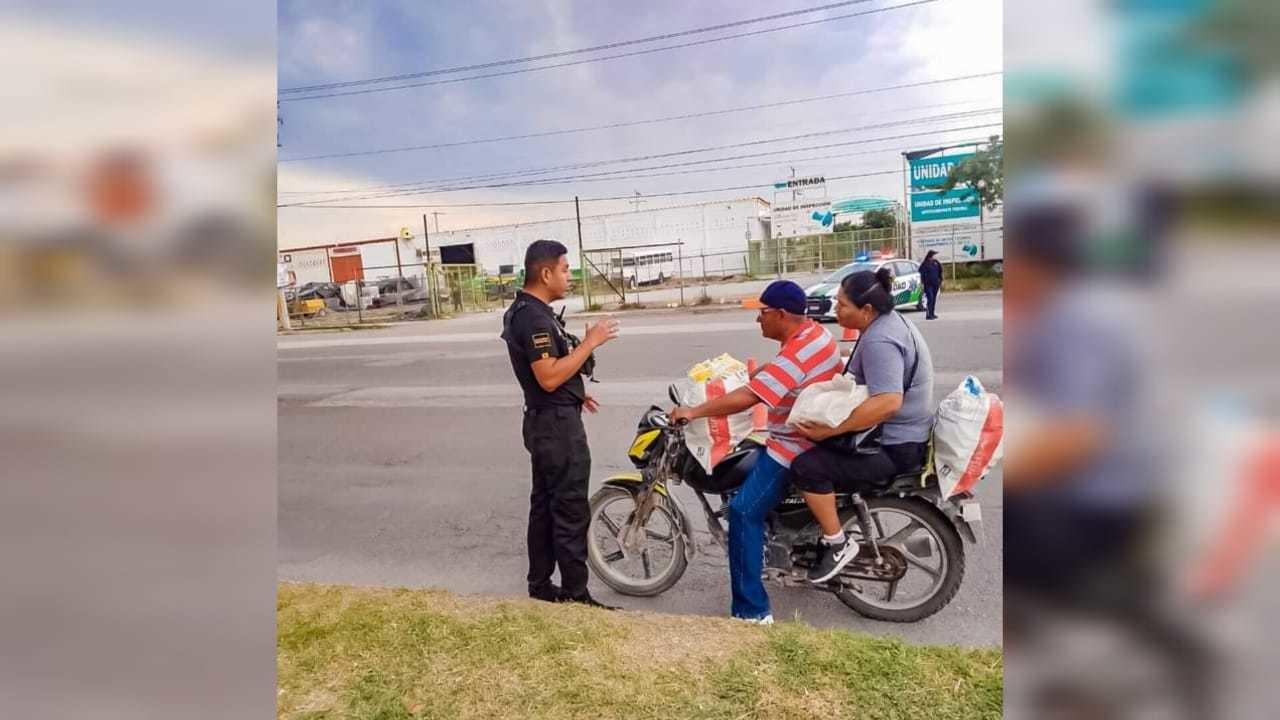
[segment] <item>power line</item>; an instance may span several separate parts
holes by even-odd
[[[916,0],[907,3],[777,27],[672,45],[542,66],[463,77],[377,88],[370,88],[330,93],[279,98],[284,102],[290,102],[358,95],[470,81],[480,79],[507,76],[636,56],[754,36],[823,23],[863,16],[934,3],[941,0]]]
[[[482,138],[431,144],[307,156],[283,159],[277,162],[296,162],[312,160],[354,157],[456,147],[528,139],[540,138],[669,122],[773,108],[879,93],[996,76],[1002,75],[1002,71],[997,71],[949,78],[795,99],[741,107],[600,125],[489,138]]]
[[[992,108],[976,111],[970,111],[868,125],[850,128],[814,132],[776,138],[761,139],[717,146],[709,146],[662,153],[548,167],[472,176],[467,176],[382,186],[374,186],[350,190],[356,192],[380,189],[403,188],[439,183],[494,179],[524,175],[535,175],[568,170],[577,170],[616,164],[661,159],[722,150],[807,139],[845,133],[932,122],[943,122],[999,112],[1001,108]],[[404,193],[402,191],[363,197],[343,198],[347,200],[375,199]],[[298,205],[312,204],[323,200],[292,203]]]
[[[898,140],[910,137],[933,136],[945,132],[957,132],[995,127],[1000,127],[1000,122],[977,125],[881,138],[842,142],[797,149],[790,149],[662,165],[645,168],[635,168],[580,175],[491,184],[403,191],[348,199],[353,200],[387,198],[481,189],[493,189],[561,184],[572,182],[595,182],[609,180],[616,181],[658,176],[622,174],[683,167],[694,165],[784,154],[804,150],[820,150],[887,140]],[[704,170],[670,174],[688,174],[708,171]],[[615,177],[599,177],[611,174]],[[716,170],[734,168],[712,168]],[[313,201],[319,203],[333,201]]]
[[[473,204],[416,204],[394,205],[286,205],[278,207],[293,207],[307,209],[370,209],[468,207],[478,207],[501,206],[508,203],[477,203]],[[723,192],[754,190],[773,186],[772,182],[758,184],[647,194],[646,198],[672,197]],[[838,176],[827,176],[826,181],[845,180],[896,174],[900,174],[905,171],[901,168],[891,170],[879,171]],[[588,198],[579,198],[580,202],[599,202],[634,199],[634,194]],[[575,202],[572,200],[562,201],[531,201],[510,204],[535,205],[545,205]]]
[[[411,73],[348,81],[287,88],[279,90],[279,94],[288,94],[317,91],[397,81],[519,64],[600,51],[706,33],[813,13],[867,2],[871,0],[846,0],[846,1],[711,26],[700,27],[682,31],[577,49],[511,59]]]
[[[357,205],[331,204],[287,205],[278,206],[308,209],[339,209],[443,207],[448,208],[521,206],[549,205],[571,203],[571,200],[546,200],[538,201],[476,202],[466,203],[389,205]],[[770,162],[713,168],[703,170],[628,176],[616,178],[605,178],[600,180],[627,180],[640,178],[690,174],[694,173],[768,166],[781,162],[799,162],[822,161],[836,158],[896,151],[897,150],[879,150],[801,158],[789,158]],[[937,132],[947,133],[998,127],[999,123],[948,129]],[[950,147],[978,145],[988,141],[988,136],[964,141],[951,141]],[[875,139],[880,141],[936,134],[930,132]],[[603,198],[594,198],[593,200],[617,200],[632,199],[634,195],[621,195]],[[857,144],[870,141],[856,141],[851,143],[837,143],[830,146],[820,146],[810,149]],[[829,179],[843,179],[863,176],[859,175],[837,176]],[[717,159],[703,162],[717,162],[725,159]],[[756,154],[759,155],[777,154],[777,152]],[[540,184],[551,184],[546,181],[536,181]],[[645,197],[656,197],[651,193]],[[745,186],[751,188],[761,186]]]
[[[564,170],[572,170],[643,161],[773,143],[807,139],[821,136],[931,122],[942,122],[985,114],[1001,112],[1000,107],[987,109],[900,120],[877,124],[808,133],[797,135],[753,140],[717,146],[706,146],[676,151],[563,165],[475,175],[438,178],[402,183],[361,187],[330,191],[309,191],[309,194],[342,194],[425,186],[429,184],[491,179],[532,174],[542,174]]]
[[[765,162],[646,174],[632,174],[643,172],[757,157],[782,154],[796,151],[791,149],[696,161],[649,167],[610,171],[586,175],[530,181],[523,183],[511,183],[501,187],[521,187],[560,184],[567,182],[603,182],[676,176],[731,170],[773,166],[779,163],[819,162],[830,159],[889,153],[900,154],[897,149],[882,149],[809,157],[787,158]],[[1001,122],[876,139],[880,141],[922,136],[932,136],[937,134],[1000,127]],[[863,143],[859,141],[855,143],[837,143],[815,146],[804,150],[818,150]],[[984,143],[988,138],[980,138],[960,144],[965,145]],[[597,177],[611,174],[614,177]]]

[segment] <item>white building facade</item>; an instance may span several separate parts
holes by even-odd
[[[637,248],[680,243],[679,253],[686,257],[746,252],[749,241],[767,239],[769,235],[769,203],[759,197],[582,217],[581,222],[582,246],[589,250],[616,248]],[[431,233],[432,255],[438,248],[447,263],[450,255],[473,255],[475,263],[491,274],[507,271],[519,272],[528,245],[539,239],[557,240],[569,248],[569,265],[576,269],[581,264],[577,222],[574,217],[553,220]]]

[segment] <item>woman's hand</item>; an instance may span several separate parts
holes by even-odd
[[[802,436],[813,442],[820,442],[837,434],[834,428],[811,422],[802,422],[793,426]]]

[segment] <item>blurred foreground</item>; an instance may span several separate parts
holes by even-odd
[[[1009,424],[1005,506],[1007,717],[1273,718],[1279,697],[1271,677],[1280,667],[1276,620],[1277,521],[1280,517],[1280,385],[1275,376],[1280,289],[1277,138],[1280,108],[1275,3],[1189,0],[1177,2],[1020,3],[1008,7],[1007,62],[1006,379]]]
[[[274,473],[274,363],[270,281],[274,239],[274,5],[233,2],[213,13],[191,6],[115,3],[106,8],[55,3],[0,9],[0,58],[6,89],[0,144],[0,417],[0,454],[6,461],[0,493],[0,563],[7,571],[0,606],[0,710],[3,717],[197,718],[261,716],[273,707]]]

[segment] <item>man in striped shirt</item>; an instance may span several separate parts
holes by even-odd
[[[815,322],[805,317],[806,295],[795,282],[780,280],[770,284],[758,299],[744,304],[758,309],[762,335],[782,344],[778,355],[754,375],[748,385],[696,407],[674,409],[670,415],[675,422],[741,413],[762,402],[769,406],[767,451],[758,459],[753,471],[729,504],[729,552],[733,617],[771,625],[772,619],[768,596],[762,583],[765,518],[787,494],[788,481],[786,471],[794,458],[814,445],[785,423],[800,391],[812,383],[829,380],[842,370],[837,341]]]

